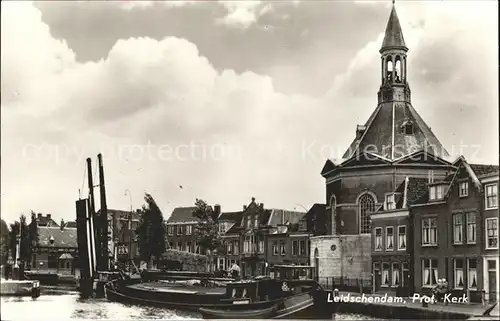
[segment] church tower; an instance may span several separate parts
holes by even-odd
[[[407,56],[408,48],[406,47],[402,31],[394,4],[388,21],[382,46],[380,50],[381,58],[381,86],[378,95],[378,102],[403,101],[410,103],[410,91],[407,79]]]
[[[394,2],[393,3],[380,52],[381,58],[381,83],[378,93],[378,106],[365,124],[357,126],[355,139],[343,156],[344,160],[361,154],[368,150],[372,153],[392,161],[419,151],[429,152],[439,157],[447,157],[449,154],[431,130],[416,111],[411,104],[411,94],[409,83],[407,64],[408,52]]]

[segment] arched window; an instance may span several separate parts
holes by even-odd
[[[360,233],[362,234],[371,233],[370,224],[370,213],[375,211],[375,200],[373,196],[368,193],[364,193],[358,200],[359,211]]]
[[[330,200],[331,216],[331,234],[333,235],[337,235],[337,233],[338,229],[336,225],[337,221],[336,214],[336,199],[335,195],[332,195]]]
[[[314,254],[314,258],[319,258],[319,252],[318,248],[315,248]]]
[[[395,81],[397,82],[401,82],[401,63],[400,58],[398,55],[395,65]]]

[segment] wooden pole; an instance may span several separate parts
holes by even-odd
[[[101,264],[101,270],[108,270],[109,268],[108,238],[108,230],[107,207],[106,196],[104,174],[102,155],[99,152],[98,156],[99,170],[100,192],[100,201],[101,209],[99,217],[100,241],[100,252],[102,261]],[[116,217],[113,217],[113,226],[116,226],[115,221]]]
[[[97,230],[92,222],[95,216],[95,206],[94,189],[92,173],[92,163],[91,158],[87,158],[88,188],[89,186],[89,215],[88,215],[90,222],[89,227],[94,227],[94,229],[90,231],[89,235],[92,239],[89,240],[90,244],[95,248],[90,250],[95,250],[96,256],[96,262],[92,262],[92,267],[96,267],[100,261],[99,253],[99,249],[98,235]],[[90,271],[90,275],[93,276],[94,271]],[[93,259],[92,253],[89,253],[89,256]]]

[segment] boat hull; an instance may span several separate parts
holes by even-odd
[[[325,295],[321,294],[318,296],[312,293],[301,293],[283,299],[279,304],[267,309],[257,309],[251,306],[246,306],[244,310],[241,310],[241,306],[233,306],[228,309],[217,308],[213,309],[200,308],[199,311],[205,319],[331,319],[335,311],[335,307],[332,303],[324,304],[319,301]],[[235,310],[236,307],[240,310]]]

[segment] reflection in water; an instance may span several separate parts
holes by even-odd
[[[60,321],[58,320],[93,319],[124,320],[153,319],[201,319],[201,315],[197,313],[156,308],[144,306],[130,306],[114,302],[110,302],[105,299],[90,299],[84,300],[80,299],[78,293],[70,291],[60,291],[56,294],[52,289],[50,292],[44,291],[38,299],[27,298],[1,297],[1,320],[17,321],[22,320],[49,320]],[[335,320],[375,320],[372,318],[359,315],[337,315]]]

